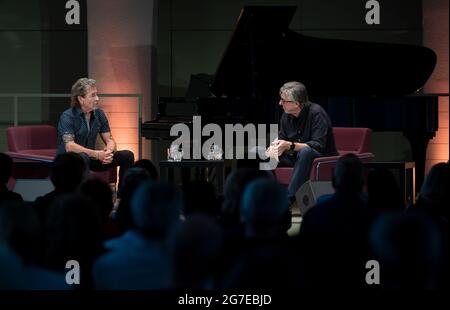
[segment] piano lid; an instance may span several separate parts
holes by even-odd
[[[257,97],[276,93],[282,84],[291,80],[302,81],[307,87],[309,92],[316,95],[404,95],[413,93],[422,88],[432,73],[436,63],[436,55],[431,49],[421,46],[315,38],[299,34],[288,28],[296,9],[296,6],[274,7],[261,7],[247,6],[242,9],[229,44],[221,61],[210,89],[215,96]]]

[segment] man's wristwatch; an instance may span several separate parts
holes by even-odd
[[[295,143],[293,142],[292,141],[290,147],[290,151],[292,154],[295,150]]]

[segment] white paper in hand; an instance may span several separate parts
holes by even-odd
[[[278,154],[278,146],[274,145],[271,145],[266,151],[266,155],[270,158],[272,158],[276,160],[277,161],[279,161]]]

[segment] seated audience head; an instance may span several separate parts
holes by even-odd
[[[171,185],[157,182],[147,182],[139,187],[134,194],[131,200],[131,208],[132,218],[135,226],[138,231],[148,238],[163,239],[170,236],[173,233],[180,216],[183,202],[181,193],[176,188]]]
[[[377,168],[369,172],[367,184],[368,194],[368,206],[373,209],[381,211],[401,211],[405,209],[404,203],[402,200],[400,192],[400,188],[392,172],[385,168]]]
[[[125,172],[122,187],[122,193],[118,207],[115,220],[117,224],[121,229],[125,231],[134,227],[134,226],[131,214],[130,203],[136,189],[141,185],[151,180],[149,173],[145,169],[138,167],[131,167]]]
[[[151,180],[151,178],[148,172],[148,171],[143,168],[139,167],[134,167],[127,169],[127,170],[124,175],[124,178],[122,186],[122,190],[123,194],[121,194],[127,196],[125,197],[121,197],[121,200],[124,200],[124,198],[131,198],[132,195],[135,190],[144,182]]]
[[[42,244],[40,223],[31,203],[27,203],[14,201],[11,201],[0,205],[0,243],[6,243],[14,252],[20,256],[25,264],[32,264],[37,263],[40,258]]]
[[[0,152],[0,204],[8,201],[12,202],[15,201],[20,202],[24,200],[21,195],[12,191],[8,190],[8,182],[12,174],[13,162],[12,158],[8,155]]]
[[[404,212],[400,213],[387,213],[377,218],[372,227],[369,236],[370,243],[374,259],[378,261],[380,265],[380,276],[382,287],[389,288],[402,288],[431,289],[435,288],[438,283],[440,270],[442,266],[442,236],[434,221],[424,213],[413,213]]]
[[[103,222],[108,222],[113,208],[113,194],[111,189],[109,185],[102,181],[98,179],[91,179],[93,180],[88,180],[81,185],[80,192],[94,204],[99,208],[99,213]]]
[[[140,159],[134,163],[133,167],[137,167],[142,168],[148,172],[150,177],[150,179],[155,181],[158,180],[158,173],[157,169],[153,163],[148,159]]]
[[[274,236],[286,233],[286,228],[283,224],[288,208],[287,193],[285,187],[274,180],[270,179],[261,178],[253,181],[247,185],[242,196],[241,209],[240,207],[241,220],[245,226],[245,231],[247,235],[255,236],[259,235],[268,236]]]
[[[224,235],[219,225],[211,218],[202,214],[195,214],[183,221],[177,230],[173,260],[173,287],[179,289],[210,289],[214,287],[213,279],[216,274],[222,249]]]
[[[337,193],[354,193],[361,192],[363,187],[363,166],[361,160],[354,154],[350,153],[340,157],[336,165],[333,178],[333,186]]]
[[[89,200],[78,194],[65,194],[56,198],[52,206],[49,211],[46,226],[46,256],[45,258],[47,266],[53,269],[64,270],[66,262],[71,259],[78,260],[81,266],[86,265],[85,270],[91,265],[93,261],[102,251],[102,237],[100,216],[97,210]]]
[[[12,174],[13,162],[12,158],[8,155],[4,153],[0,153],[0,180],[1,184],[7,184]]]
[[[184,215],[187,216],[197,213],[208,215],[214,217],[218,216],[219,210],[218,202],[213,184],[203,180],[196,180],[188,183],[183,186],[184,205],[183,212]]]
[[[61,192],[69,192],[75,190],[81,183],[85,174],[85,169],[86,169],[84,161],[80,155],[72,152],[69,152],[58,155],[53,162],[51,168],[51,174],[50,178],[54,186],[56,191]]]
[[[243,168],[236,171],[229,175],[226,181],[224,189],[224,201],[222,207],[222,216],[224,216],[228,219],[235,222],[239,223],[240,217],[240,206],[243,192],[246,186],[252,181],[258,178],[274,178],[268,172],[256,169],[247,168]]]
[[[449,200],[448,187],[448,163],[438,163],[431,168],[426,177],[420,190],[419,200],[420,199],[426,202],[438,204],[443,205],[448,205]]]
[[[23,266],[22,261],[18,255],[9,247],[1,242],[0,243],[0,291],[7,290],[22,290],[27,288],[26,283],[26,278],[23,271]]]

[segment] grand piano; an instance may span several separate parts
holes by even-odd
[[[281,112],[278,106],[278,88],[287,81],[296,80],[306,84],[311,100],[320,104],[327,110],[334,126],[357,127],[368,127],[375,131],[401,131],[410,142],[416,167],[416,190],[423,183],[426,149],[429,141],[438,129],[438,97],[423,95],[421,90],[433,71],[436,63],[436,54],[430,49],[420,46],[327,39],[305,36],[288,28],[296,10],[296,6],[270,7],[257,7],[249,6],[242,9],[229,43],[210,85],[208,96],[185,98],[159,98],[157,115],[155,119],[141,124],[141,135],[148,139],[175,139],[168,134],[173,124],[182,122],[190,124],[193,115],[202,115],[202,124],[209,123],[278,123]],[[182,115],[169,111],[183,111]]]

